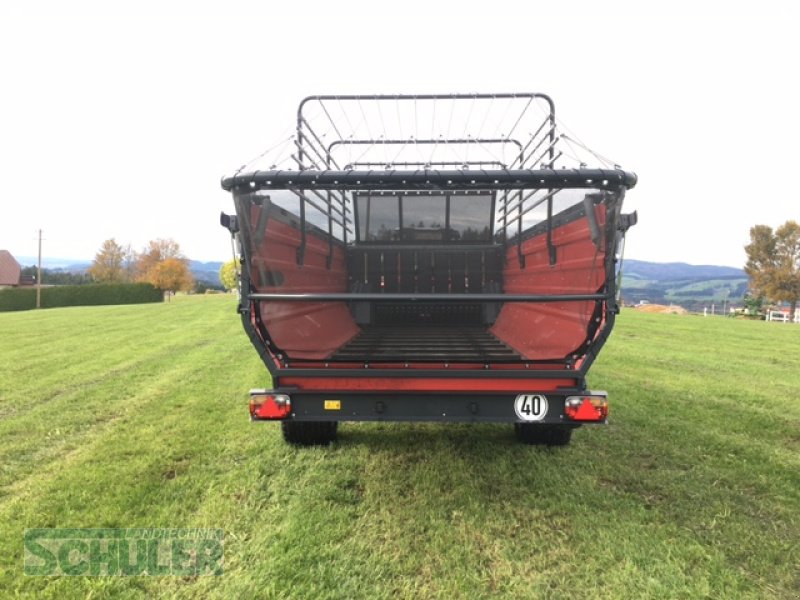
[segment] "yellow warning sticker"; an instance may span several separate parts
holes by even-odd
[[[324,400],[324,410],[341,410],[341,400]]]

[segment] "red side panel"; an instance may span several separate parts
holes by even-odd
[[[552,238],[557,250],[557,262],[550,267],[545,233],[523,242],[522,249],[526,267],[520,268],[516,245],[508,248],[504,273],[504,289],[505,293],[554,294],[589,294],[598,292],[605,283],[604,248],[598,250],[591,240],[587,218],[583,217],[553,230]],[[562,359],[586,342],[590,323],[596,305],[592,302],[557,302],[537,304],[506,303],[490,332],[529,360]],[[599,227],[603,231],[606,215],[604,205],[594,206]]]
[[[297,265],[297,251],[300,246],[300,230],[291,225],[271,217],[267,222],[259,246],[253,249],[250,267],[252,282],[258,292],[299,293],[346,292],[347,282],[344,249],[336,243],[330,268],[326,265],[330,250],[329,245],[311,231],[307,232],[303,265]],[[294,359],[325,359],[360,332],[345,304],[341,302],[284,302],[262,301],[260,305],[261,318],[275,345]],[[251,208],[251,224],[258,224],[262,207],[255,205]]]

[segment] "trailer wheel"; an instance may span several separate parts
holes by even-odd
[[[517,439],[524,444],[535,445],[560,446],[564,446],[569,444],[572,436],[573,427],[557,426],[546,426],[527,423],[515,423],[514,426]]]
[[[336,439],[338,426],[338,422],[294,421],[281,421],[282,433],[285,441],[292,444],[302,446],[327,445]]]

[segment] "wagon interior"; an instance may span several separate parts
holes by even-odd
[[[485,96],[316,96],[302,102],[293,136],[280,149],[290,164],[268,161],[266,169],[244,169],[223,183],[233,192],[238,219],[228,226],[238,235],[243,259],[243,302],[257,342],[282,369],[306,366],[384,368],[576,369],[592,358],[616,309],[616,275],[625,231],[636,219],[620,212],[625,191],[636,179],[580,143],[559,131],[550,99],[534,93]]]

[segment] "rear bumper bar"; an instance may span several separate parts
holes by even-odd
[[[565,415],[565,403],[567,399],[594,393],[574,389],[540,392],[532,391],[520,394],[514,392],[470,393],[407,393],[345,392],[339,391],[307,393],[289,389],[276,390],[253,390],[250,394],[282,394],[291,397],[291,410],[284,420],[307,421],[366,421],[485,422],[504,423],[527,422],[546,425],[570,425],[577,426],[585,422],[596,423],[606,423],[606,417],[576,422]]]

